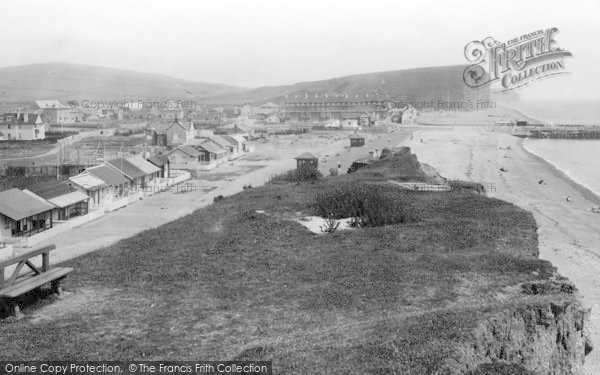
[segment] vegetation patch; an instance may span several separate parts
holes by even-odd
[[[322,176],[321,172],[315,167],[307,165],[305,165],[295,169],[291,170],[278,174],[271,176],[269,183],[301,182],[308,181],[315,181],[321,178]]]
[[[417,221],[418,215],[411,206],[409,197],[396,189],[391,189],[387,186],[364,183],[356,183],[358,184],[333,186],[322,192],[317,193],[315,201],[317,214],[325,218],[341,219],[351,217],[353,226],[359,227],[370,226],[370,227]]]

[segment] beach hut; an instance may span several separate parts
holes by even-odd
[[[315,168],[319,167],[318,166],[318,158],[315,156],[309,153],[303,153],[295,158],[297,162],[297,168],[300,169],[300,168],[309,166]]]
[[[0,225],[0,238],[4,239],[18,237],[30,236],[53,227],[52,216],[52,211],[55,207],[41,198],[37,198],[15,188],[7,190],[0,192],[0,221],[2,221],[2,225]]]
[[[365,145],[365,137],[357,134],[355,134],[350,137],[350,146],[353,147],[361,147]]]

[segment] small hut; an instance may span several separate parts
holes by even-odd
[[[365,145],[365,137],[357,134],[353,134],[350,138],[350,146],[353,147],[360,147]]]
[[[309,167],[317,168],[318,166],[318,158],[315,156],[309,153],[303,153],[303,154],[296,157],[297,163],[297,169],[299,169],[303,167]]]

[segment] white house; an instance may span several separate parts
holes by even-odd
[[[18,113],[7,113],[2,116],[2,120],[0,123],[0,140],[40,140],[45,139],[45,124],[42,120],[40,115],[32,113]]]

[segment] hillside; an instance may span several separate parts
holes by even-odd
[[[6,358],[48,359],[177,360],[196,358],[220,360],[272,360],[275,374],[436,374],[506,375],[577,374],[588,348],[585,335],[587,321],[572,284],[558,276],[549,261],[538,259],[536,224],[531,214],[506,202],[471,193],[404,192],[388,183],[384,170],[411,175],[419,174],[417,162],[409,171],[401,158],[388,160],[377,173],[347,175],[307,182],[267,184],[220,200],[181,219],[124,240],[112,246],[68,262],[76,270],[63,284],[69,294],[48,304],[48,299],[24,307],[25,320],[6,319],[0,327],[0,340]],[[319,234],[311,233],[295,219],[319,213],[315,203],[325,195],[337,202],[375,191],[382,193],[378,197],[411,214],[394,223]]]
[[[151,99],[156,100],[202,98],[210,96],[227,95],[238,93],[245,89],[219,84],[198,82],[180,79],[164,75],[129,71],[102,67],[65,63],[46,63],[0,68],[0,102],[15,102],[32,101],[38,99],[57,99],[63,101],[71,99],[82,100],[130,100]]]
[[[354,75],[318,81],[297,83],[292,85],[263,87],[232,95],[227,95],[210,98],[209,102],[226,104],[259,103],[270,101],[277,103],[283,102],[287,94],[289,99],[295,96],[302,97],[307,93],[363,95],[367,93],[374,93],[387,94],[392,98],[407,101],[424,101],[451,100],[456,101],[471,97],[486,97],[490,94],[487,88],[479,90],[468,89],[462,79],[464,66],[459,65],[455,66],[431,67]]]
[[[0,103],[29,102],[37,99],[80,100],[164,100],[191,99],[197,102],[213,104],[261,104],[269,101],[281,104],[286,98],[303,97],[306,93],[339,94],[358,95],[362,97],[365,93],[386,95],[395,100],[436,102],[440,100],[460,101],[473,97],[484,98],[489,95],[487,88],[477,91],[467,88],[462,80],[464,66],[433,67],[354,75],[318,81],[297,83],[292,85],[272,86],[248,89],[213,83],[206,83],[174,78],[166,75],[144,73],[101,67],[64,63],[48,63],[0,68]]]

